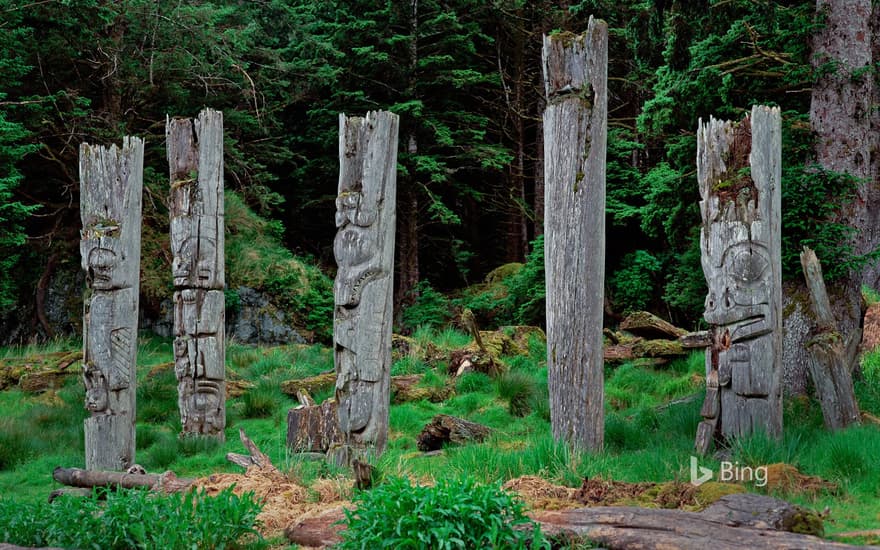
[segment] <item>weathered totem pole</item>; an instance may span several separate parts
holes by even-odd
[[[82,228],[80,246],[82,267],[85,271],[88,288],[84,301],[84,345],[83,374],[86,391],[86,407],[91,413],[84,423],[86,468],[90,470],[125,470],[133,463],[135,450],[136,359],[140,262],[143,159],[143,139],[125,136],[122,148],[81,145],[79,155]]]
[[[706,352],[707,392],[701,413],[704,419],[699,425],[695,445],[697,452],[706,453],[716,437],[729,439],[761,431],[778,438],[782,431],[781,386],[782,293],[781,288],[781,120],[778,108],[754,106],[751,115],[738,124],[711,119],[707,124],[699,123],[697,170],[702,218],[701,241],[702,265],[708,287],[704,317],[710,328],[711,345]]]
[[[545,179],[545,257],[547,334],[551,423],[554,437],[586,450],[601,450],[604,436],[603,342],[602,338],[603,318],[605,239],[605,179],[607,116],[607,24],[591,17],[585,34],[560,33],[544,37],[542,58],[547,106],[543,116]]]
[[[166,129],[167,153],[169,161],[171,186],[169,211],[171,228],[172,266],[174,292],[175,370],[178,381],[178,398],[183,434],[202,434],[223,438],[225,425],[225,322],[223,136],[222,112],[206,109],[195,119],[168,119]]]
[[[334,242],[334,254],[338,267],[334,288],[334,333],[336,384],[339,426],[344,439],[340,448],[332,451],[338,463],[349,463],[367,450],[381,454],[386,444],[390,401],[391,332],[393,312],[393,263],[396,220],[396,172],[399,117],[391,112],[368,112],[366,118],[340,116],[340,170],[335,220],[338,230]]]

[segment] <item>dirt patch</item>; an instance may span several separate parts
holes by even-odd
[[[278,536],[285,528],[305,517],[312,516],[328,509],[350,504],[347,499],[352,490],[352,480],[320,479],[310,487],[299,485],[281,474],[263,471],[253,466],[245,474],[216,474],[196,480],[192,487],[197,490],[204,489],[210,495],[214,495],[227,488],[234,485],[233,492],[238,495],[253,491],[255,498],[262,502],[263,508],[257,519],[263,523],[259,530],[264,537]]]
[[[583,482],[581,488],[575,492],[574,497],[580,503],[590,506],[612,505],[628,501],[634,501],[648,490],[655,487],[656,483],[632,483],[596,478],[591,479],[587,478]]]
[[[550,510],[557,510],[581,507],[581,503],[574,498],[577,489],[553,484],[537,476],[524,476],[507,481],[502,487],[504,490],[517,493],[520,497],[531,509]]]

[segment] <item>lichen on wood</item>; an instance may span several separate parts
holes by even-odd
[[[604,438],[603,345],[602,338],[605,242],[605,165],[607,130],[607,24],[591,17],[585,35],[575,38],[557,34],[544,37],[542,58],[547,106],[543,118],[545,173],[545,254],[547,339],[551,424],[555,438],[586,450],[601,450]]]
[[[81,185],[80,204],[82,227],[80,245],[82,267],[85,271],[88,290],[84,305],[84,324],[83,378],[86,388],[86,408],[91,414],[85,421],[85,467],[90,470],[124,470],[133,463],[135,450],[135,428],[136,370],[143,166],[143,139],[125,136],[122,148],[81,144],[79,168]]]
[[[336,462],[347,462],[368,451],[380,454],[384,449],[387,439],[390,398],[391,338],[393,286],[393,262],[396,219],[396,188],[398,116],[388,112],[370,112],[364,117],[347,117],[341,113],[339,120],[339,148],[340,168],[335,220],[337,231],[333,248],[338,269],[334,285],[334,358],[339,427],[344,438]]]
[[[175,371],[178,381],[178,396],[183,434],[206,434],[223,440],[225,424],[226,379],[225,374],[225,294],[223,143],[223,117],[221,112],[207,109],[202,111],[197,119],[168,119],[166,129],[166,137],[170,176],[170,193],[169,214],[171,227],[172,273],[175,290],[174,297]]]
[[[704,318],[710,326],[709,337],[711,344],[706,353],[707,393],[696,443],[697,452],[705,453],[715,437],[733,438],[761,431],[778,438],[782,430],[781,387],[782,292],[781,287],[781,125],[779,109],[754,106],[749,119],[738,124],[710,119],[708,123],[699,122],[697,174],[701,197],[700,208],[703,222],[701,232],[701,260],[708,287]]]

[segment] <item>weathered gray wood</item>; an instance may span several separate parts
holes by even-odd
[[[877,547],[857,547],[825,540],[816,536],[800,534],[776,529],[771,525],[763,526],[752,526],[734,521],[732,525],[722,518],[713,515],[679,510],[639,508],[633,507],[594,507],[569,510],[535,512],[529,515],[540,523],[542,532],[552,537],[567,537],[573,540],[588,540],[610,550],[627,550],[635,548],[646,550],[663,550],[672,548],[684,550],[751,550],[756,548],[777,549],[845,549]]]
[[[178,395],[183,433],[211,435],[223,439],[225,424],[225,319],[223,151],[223,118],[221,112],[207,109],[201,112],[198,119],[168,119],[166,129],[167,152],[170,172],[170,200],[169,213],[171,225],[172,272],[175,289],[175,370],[178,380]]]
[[[709,287],[704,316],[709,326],[711,344],[706,353],[707,380],[717,380],[718,388],[708,388],[704,419],[698,431],[697,452],[706,452],[711,441],[707,439],[717,431],[727,438],[742,436],[760,430],[778,438],[782,431],[781,388],[781,320],[781,234],[780,230],[781,128],[779,109],[754,106],[750,116],[737,125],[712,119],[706,124],[699,122],[697,172],[701,198],[700,207],[702,216],[701,245],[703,270]]]
[[[423,429],[418,438],[417,447],[424,452],[441,449],[444,444],[448,443],[463,444],[471,442],[481,442],[491,433],[491,429],[483,425],[453,416],[438,414]]]
[[[80,246],[82,267],[86,271],[88,291],[84,304],[84,343],[83,374],[86,390],[86,407],[91,413],[85,421],[86,469],[124,470],[134,462],[135,441],[136,360],[139,284],[143,163],[143,140],[125,136],[122,148],[93,146],[83,143],[80,147],[81,214],[82,228]]]
[[[543,116],[545,184],[545,254],[547,338],[551,424],[555,438],[588,450],[602,449],[604,436],[603,346],[602,331],[604,288],[605,228],[605,168],[607,121],[607,24],[591,17],[585,35],[562,33],[545,36],[542,55],[547,106]]]
[[[68,486],[87,488],[105,486],[116,486],[124,488],[130,488],[145,487],[154,490],[161,490],[167,492],[177,492],[187,489],[195,480],[188,478],[178,478],[172,471],[167,471],[162,474],[133,474],[121,472],[84,470],[77,468],[68,468],[56,467],[53,472],[53,480]]]
[[[686,333],[678,338],[683,348],[687,349],[704,348],[711,346],[711,339],[709,331],[697,331],[695,332]]]
[[[368,449],[380,455],[386,445],[390,401],[391,335],[393,312],[394,241],[396,222],[396,166],[399,117],[388,112],[368,112],[365,118],[340,115],[339,144],[340,168],[335,220],[337,232],[334,242],[334,254],[338,267],[334,288],[334,332],[337,412],[343,443],[342,455],[352,458]]]
[[[685,330],[677,327],[653,314],[645,311],[637,311],[626,316],[620,324],[619,329],[629,332],[637,336],[641,336],[648,339],[673,339],[678,338],[686,334]]]
[[[243,429],[239,429],[240,440],[249,453],[248,455],[236,453],[227,453],[226,457],[228,461],[232,462],[247,469],[255,467],[264,472],[276,474],[280,474],[280,471],[274,465],[269,457],[263,453],[251,439],[246,434]]]
[[[804,246],[800,259],[818,326],[811,332],[807,347],[811,357],[809,369],[821,404],[825,426],[832,430],[840,429],[860,421],[860,414],[855,395],[849,367],[847,345],[838,329],[825,286],[820,262],[813,250]]]

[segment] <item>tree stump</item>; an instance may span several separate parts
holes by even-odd
[[[124,470],[134,462],[135,440],[136,365],[140,258],[143,159],[143,140],[125,136],[122,148],[80,145],[79,164],[81,186],[80,205],[82,226],[80,246],[82,267],[85,271],[88,289],[84,304],[84,333],[83,374],[86,390],[86,407],[91,414],[85,421],[85,467],[90,470]]]
[[[439,450],[446,443],[464,444],[470,442],[481,442],[491,433],[491,429],[483,425],[452,416],[440,414],[435,416],[429,424],[424,427],[418,438],[417,448],[424,452]]]
[[[166,129],[167,151],[170,170],[170,199],[169,214],[171,222],[172,274],[175,288],[174,333],[175,372],[178,380],[178,398],[183,434],[204,434],[223,439],[225,424],[225,297],[223,146],[223,117],[221,112],[207,109],[201,112],[198,119],[168,119]]]
[[[398,116],[388,112],[369,112],[365,118],[340,116],[340,170],[335,220],[337,232],[334,242],[334,254],[338,267],[334,288],[334,358],[339,425],[345,446],[353,448],[354,452],[343,449],[342,454],[351,457],[371,446],[378,455],[384,450],[387,439],[390,398],[391,334],[393,314],[394,243],[396,223],[396,188]]]
[[[732,439],[759,430],[778,438],[782,431],[781,387],[782,322],[780,202],[781,156],[781,126],[779,109],[754,106],[750,116],[737,125],[712,119],[706,124],[699,122],[697,174],[702,201],[700,205],[703,223],[701,234],[702,267],[709,287],[704,316],[709,326],[711,345],[706,351],[707,393],[695,446],[698,453],[706,453],[716,434]]]
[[[604,295],[605,221],[605,168],[607,121],[607,24],[591,17],[585,34],[558,33],[543,37],[542,59],[547,105],[543,118],[545,173],[545,250],[547,338],[551,424],[555,438],[588,450],[601,450],[604,438],[603,345],[602,332]]]
[[[337,403],[332,400],[327,400],[321,404],[308,406],[303,405],[289,410],[288,417],[287,446],[292,452],[316,452],[325,453],[330,449],[343,441],[343,436],[340,431],[337,412]]]

